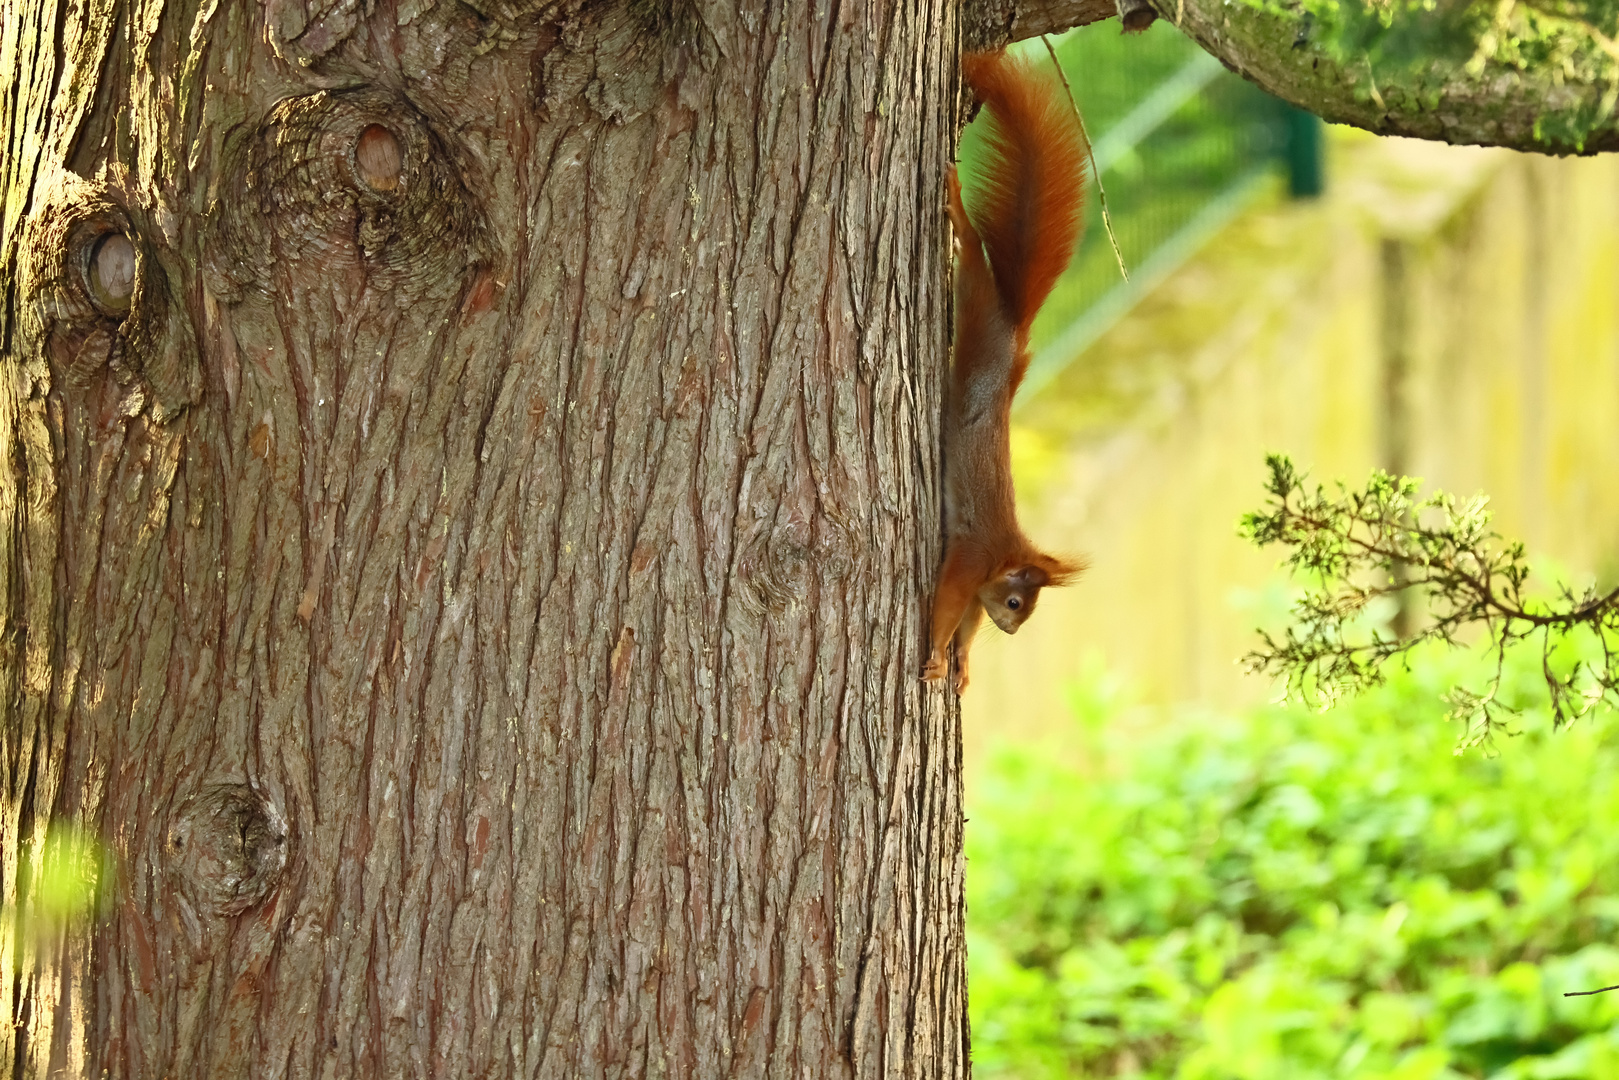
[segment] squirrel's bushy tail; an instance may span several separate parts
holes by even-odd
[[[1039,308],[1069,263],[1082,231],[1086,172],[1086,146],[1078,121],[1060,83],[1053,73],[1036,71],[1034,65],[1000,51],[962,56],[962,77],[985,104],[988,129],[984,152],[970,178],[968,214],[983,242],[1002,304],[1022,339]]]

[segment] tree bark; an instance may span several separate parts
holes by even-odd
[[[955,140],[957,22],[945,0],[863,6],[388,0],[362,6],[321,0],[10,0],[0,38],[5,210],[0,243],[0,621],[0,885],[10,932],[1,935],[0,1075],[142,1077],[963,1076],[967,1074],[958,717],[952,701],[919,683],[924,612],[938,555],[936,419],[948,324],[941,174]],[[43,915],[52,830],[73,824],[108,854],[93,917],[61,923]]]
[[[964,39],[969,48],[988,48],[1049,33],[1059,33],[1075,27],[1111,18],[1117,16],[1117,0],[965,0],[962,14]]]

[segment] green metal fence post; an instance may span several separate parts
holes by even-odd
[[[1286,108],[1286,159],[1288,167],[1290,194],[1297,199],[1320,196],[1324,189],[1324,124],[1316,115],[1290,105]]]

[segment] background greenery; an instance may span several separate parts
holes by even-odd
[[[1197,1078],[1619,1078],[1619,993],[1565,999],[1562,992],[1619,984],[1619,828],[1619,734],[1605,713],[1553,736],[1546,715],[1531,708],[1497,757],[1453,754],[1458,729],[1444,722],[1443,690],[1476,674],[1469,660],[1435,653],[1375,692],[1320,713],[1269,707],[1238,715],[1208,715],[1145,732],[1108,682],[1092,675],[1073,694],[1079,762],[1034,747],[1002,752],[976,789],[968,830],[969,945],[974,1058],[981,1077],[1135,1076]],[[1527,659],[1508,671],[1507,693],[1530,701],[1540,679]]]

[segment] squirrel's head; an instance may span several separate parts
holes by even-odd
[[[982,587],[977,595],[990,619],[1005,633],[1014,634],[1034,610],[1042,587],[1065,585],[1083,570],[1083,563],[1070,563],[1037,553],[1029,559],[1005,568]]]

